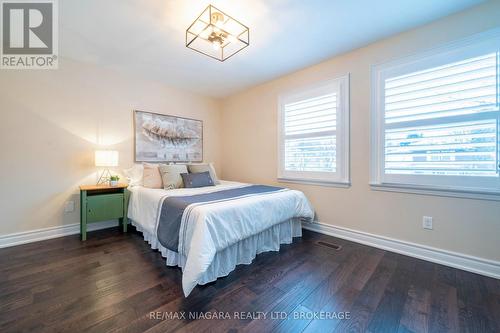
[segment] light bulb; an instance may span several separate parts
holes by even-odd
[[[221,48],[221,43],[218,41],[213,41],[212,44],[214,50],[217,51]]]

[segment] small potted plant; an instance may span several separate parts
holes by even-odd
[[[110,186],[117,186],[118,184],[118,182],[120,178],[120,177],[116,175],[114,176],[110,176]]]

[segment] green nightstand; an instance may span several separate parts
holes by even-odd
[[[90,185],[80,186],[81,211],[80,230],[82,242],[86,240],[87,224],[92,223],[115,219],[119,219],[119,223],[122,224],[123,232],[127,232],[128,218],[127,220],[128,201],[130,193],[127,189],[128,185],[126,184],[118,184],[117,186],[99,185]]]

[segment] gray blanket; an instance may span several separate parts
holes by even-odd
[[[178,252],[179,238],[179,233],[184,211],[189,205],[194,204],[205,203],[217,201],[230,201],[245,196],[271,192],[283,190],[283,188],[263,185],[252,185],[239,188],[225,190],[209,193],[187,196],[174,196],[165,198],[162,203],[157,232],[159,242],[168,249],[173,251]]]

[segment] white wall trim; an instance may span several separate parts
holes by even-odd
[[[449,189],[449,190],[437,187],[413,185],[411,184],[406,185],[402,184],[380,184],[370,183],[371,190],[382,191],[395,192],[415,194],[439,196],[444,197],[449,197],[496,201],[500,201],[500,192],[486,191],[482,192],[478,191],[466,191],[459,189]]]
[[[39,229],[4,235],[0,235],[0,248],[3,248],[34,242],[76,234],[80,234],[80,223],[66,225]],[[97,223],[92,223],[87,225],[87,231],[93,231],[118,226],[118,220],[111,220]]]
[[[324,186],[331,187],[348,188],[352,185],[351,184],[350,182],[344,182],[322,181],[317,181],[305,179],[287,178],[277,178],[278,182],[303,184],[308,185]]]
[[[386,237],[350,229],[318,222],[311,223],[302,223],[303,228],[309,230],[340,238],[385,250],[409,256],[444,265],[479,274],[495,278],[500,279],[500,262],[481,258],[468,255],[427,246]]]

